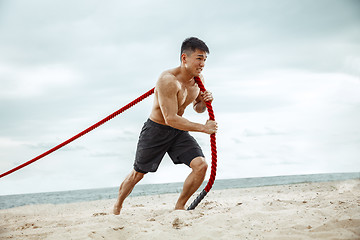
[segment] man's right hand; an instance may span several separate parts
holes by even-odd
[[[216,122],[212,120],[207,120],[207,121],[204,126],[205,126],[205,130],[204,132],[208,134],[215,134],[217,132],[218,126],[217,122]]]

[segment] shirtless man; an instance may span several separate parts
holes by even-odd
[[[193,37],[184,40],[181,49],[181,66],[163,72],[156,83],[154,103],[149,119],[145,123],[140,134],[133,170],[125,179],[120,186],[118,198],[114,206],[113,213],[116,215],[120,214],[123,202],[130,193],[136,184],[143,178],[146,173],[156,171],[165,153],[168,153],[170,157],[175,164],[186,164],[193,170],[184,182],[183,189],[174,208],[184,210],[186,202],[200,186],[204,180],[206,174],[207,166],[205,159],[200,147],[196,141],[188,132],[189,131],[212,134],[217,132],[217,122],[209,120],[204,124],[192,122],[183,117],[185,109],[189,104],[193,103],[193,107],[196,112],[201,113],[206,110],[205,102],[214,100],[210,92],[201,93],[193,77],[200,77],[203,82],[202,73],[209,50],[205,43],[199,39]]]

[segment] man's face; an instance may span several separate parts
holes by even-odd
[[[185,59],[185,65],[187,69],[191,74],[195,76],[199,76],[203,69],[205,65],[205,62],[207,58],[207,56],[206,52],[198,49],[195,50],[195,51],[190,54],[190,56],[186,54]]]

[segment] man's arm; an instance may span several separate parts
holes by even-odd
[[[177,84],[172,75],[166,75],[161,77],[157,83],[156,87],[157,89],[157,95],[160,107],[166,124],[172,127],[182,130],[187,131],[202,132],[210,134],[214,133],[216,123],[212,121],[209,124],[209,120],[205,125],[201,124],[192,122],[183,117],[178,115],[178,108],[177,95],[179,88]]]
[[[201,93],[199,93],[199,96],[194,100],[193,105],[193,109],[198,113],[203,113],[206,109],[206,105],[201,96]]]
[[[212,102],[213,100],[212,93],[208,91],[204,91],[206,92],[200,92],[198,97],[195,100],[193,104],[193,107],[195,111],[199,113],[203,113],[206,109],[206,103],[204,103],[208,101]]]

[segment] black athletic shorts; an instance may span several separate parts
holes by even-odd
[[[172,127],[160,124],[159,124],[149,119],[144,124],[139,137],[134,165],[134,169],[138,172],[144,173],[151,172],[156,172],[161,161],[167,152],[174,164],[179,164],[183,163],[189,166],[191,161],[198,156],[205,157],[200,147],[194,138],[186,131],[179,130]]]

